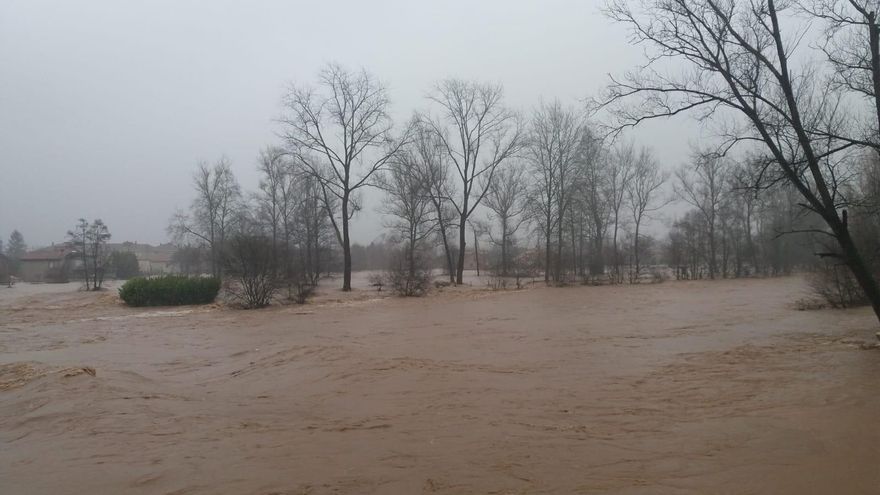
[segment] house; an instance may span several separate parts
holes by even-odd
[[[137,255],[139,268],[141,273],[146,275],[176,273],[178,270],[173,260],[174,252],[163,251],[157,250]]]
[[[152,275],[174,273],[178,271],[177,267],[173,259],[177,248],[171,244],[161,244],[157,246],[134,242],[122,242],[124,243],[108,244],[107,247],[108,251],[123,252],[129,252],[134,254],[138,260],[139,270],[142,275]]]
[[[80,265],[77,252],[70,246],[63,244],[54,245],[30,251],[24,254],[20,260],[20,278],[28,282],[51,282],[62,283],[68,281],[72,270]]]

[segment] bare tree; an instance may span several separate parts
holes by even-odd
[[[442,139],[434,132],[432,126],[417,116],[413,121],[412,132],[412,155],[417,161],[417,167],[433,208],[435,219],[435,232],[441,243],[447,271],[451,283],[455,283],[455,265],[453,249],[450,238],[456,225],[455,212],[451,204],[451,187],[448,155]]]
[[[491,229],[486,229],[493,243],[499,246],[501,250],[500,275],[508,277],[511,265],[512,250],[516,233],[528,219],[527,210],[525,172],[523,167],[518,165],[512,165],[498,172],[489,186],[489,191],[485,198],[485,205],[491,212],[498,224],[500,232],[497,238],[493,237]]]
[[[669,175],[660,171],[659,167],[650,150],[643,147],[639,152],[632,171],[632,177],[625,189],[626,197],[633,224],[633,280],[638,280],[640,275],[640,248],[641,226],[651,213],[656,211],[666,204],[657,201],[660,192]]]
[[[530,195],[533,213],[544,236],[545,263],[544,261],[545,282],[549,282],[551,273],[552,238],[556,234],[556,263],[553,277],[558,281],[561,275],[563,227],[566,213],[574,196],[572,189],[579,182],[577,156],[578,146],[582,137],[584,128],[583,119],[576,111],[564,108],[557,100],[550,104],[542,104],[534,111],[531,123],[528,153],[531,165],[532,181],[534,185]]]
[[[629,25],[633,40],[649,47],[649,62],[637,71],[612,81],[605,103],[616,103],[617,130],[643,121],[694,111],[700,118],[731,117],[715,121],[726,125],[721,131],[727,146],[742,142],[761,143],[769,158],[757,178],[789,182],[803,198],[802,206],[820,216],[829,230],[815,229],[834,240],[839,251],[822,254],[837,257],[849,267],[880,320],[880,288],[853,240],[841,208],[847,205],[826,159],[854,144],[850,124],[844,109],[842,91],[822,81],[814,67],[809,64],[798,66],[798,51],[804,31],[786,3],[778,5],[776,1],[737,2],[733,0],[616,0],[609,4],[607,11],[612,18]],[[688,68],[676,77],[660,67],[670,59],[684,62]],[[876,37],[875,24],[868,29]],[[872,77],[875,99],[877,91]]]
[[[430,279],[430,269],[423,256],[425,248],[424,241],[434,234],[437,224],[428,183],[423,182],[418,149],[404,149],[389,162],[388,170],[380,176],[379,184],[386,193],[386,199],[381,211],[394,219],[388,226],[392,230],[394,239],[402,245],[405,265],[405,269],[396,271],[401,277],[394,285],[403,295],[410,296],[423,294]]]
[[[824,52],[833,72],[832,84],[836,90],[849,92],[869,102],[869,107],[862,112],[859,105],[849,108],[845,119],[851,123],[841,129],[825,128],[818,134],[855,145],[869,147],[880,153],[880,24],[877,19],[880,14],[880,3],[876,0],[800,0],[798,5],[804,12],[825,22],[825,41],[819,48]]]
[[[505,108],[502,101],[503,91],[500,85],[484,84],[448,79],[437,84],[428,98],[440,107],[441,118],[422,118],[431,128],[439,139],[456,173],[457,180],[461,187],[449,201],[458,216],[459,241],[455,283],[461,284],[463,280],[467,227],[468,219],[487,194],[488,186],[497,170],[521,149],[522,141],[522,129],[517,115]]]
[[[708,262],[709,278],[714,279],[717,274],[717,254],[718,242],[716,234],[718,223],[718,216],[727,191],[727,182],[724,159],[713,152],[696,152],[691,167],[682,167],[676,171],[677,182],[675,186],[675,191],[678,197],[695,208],[703,218],[708,246]]]
[[[579,167],[577,188],[578,192],[577,204],[583,210],[583,217],[589,228],[589,237],[592,242],[589,264],[590,275],[595,277],[605,273],[605,261],[604,254],[607,231],[611,222],[611,202],[608,194],[611,189],[608,186],[608,157],[600,139],[586,128],[580,137],[576,161]]]
[[[329,64],[319,73],[318,80],[321,91],[304,87],[292,87],[283,100],[287,114],[280,120],[285,129],[284,134],[292,154],[296,157],[305,171],[316,179],[321,189],[325,209],[344,253],[343,291],[351,291],[351,248],[349,228],[351,219],[360,208],[357,194],[361,188],[370,185],[371,179],[397,151],[406,138],[395,142],[392,138],[392,121],[387,112],[389,104],[386,88],[365,70],[351,72],[336,64]]]
[[[74,249],[77,253],[81,264],[83,268],[84,284],[86,290],[90,290],[91,284],[91,279],[88,260],[89,253],[88,240],[90,227],[88,221],[84,218],[80,218],[75,228],[67,232],[68,245]]]
[[[634,163],[637,158],[634,144],[626,141],[613,150],[607,162],[607,177],[605,183],[607,190],[606,195],[608,199],[612,228],[612,251],[615,283],[622,282],[620,251],[618,243],[619,232],[621,227],[624,202],[627,190],[634,171]]]
[[[177,239],[192,237],[205,244],[209,251],[212,275],[219,278],[222,273],[222,258],[227,236],[231,232],[240,207],[241,189],[231,169],[229,161],[224,157],[217,161],[213,167],[203,162],[199,164],[192,183],[197,194],[190,208],[190,213],[177,212],[172,219],[168,228],[169,233]]]
[[[270,235],[272,250],[271,259],[276,271],[282,267],[279,261],[279,244],[283,249],[284,259],[287,260],[288,228],[294,200],[290,165],[285,159],[284,150],[274,147],[268,147],[261,151],[258,161],[258,171],[260,175],[260,179],[255,197],[257,208],[257,217]]]
[[[274,247],[270,238],[259,233],[247,232],[239,232],[230,237],[229,248],[229,255],[225,260],[227,271],[235,281],[226,285],[226,290],[246,308],[262,308],[270,304],[278,288],[278,278],[276,272],[276,267],[273,257],[275,253]]]
[[[309,285],[314,286],[318,283],[327,256],[321,257],[328,252],[328,243],[334,242],[335,236],[326,207],[329,200],[331,209],[335,211],[336,205],[335,196],[323,196],[323,190],[316,178],[308,174],[296,175],[299,179],[293,193],[299,196],[293,213],[288,220],[293,222],[293,238],[298,250],[300,259],[299,269]]]
[[[90,224],[84,218],[80,218],[75,229],[67,232],[68,244],[79,252],[84,275],[85,290],[100,290],[103,282],[105,269],[110,255],[106,248],[106,244],[111,235],[107,226],[101,219],[96,219]]]

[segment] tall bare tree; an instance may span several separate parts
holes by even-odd
[[[621,268],[622,263],[618,240],[621,227],[624,202],[629,184],[631,182],[637,157],[635,147],[632,142],[625,142],[618,145],[610,154],[607,164],[605,185],[607,189],[606,195],[608,199],[612,228],[612,251],[615,283],[621,283],[623,279]]]
[[[582,137],[584,126],[582,117],[574,110],[563,107],[558,100],[550,104],[542,104],[534,111],[531,122],[528,151],[533,187],[530,195],[533,213],[544,236],[544,262],[545,282],[549,282],[551,273],[552,239],[556,236],[556,261],[552,276],[558,281],[561,276],[563,226],[566,213],[574,196],[572,189],[579,183],[577,156],[578,146]]]
[[[631,180],[627,184],[625,190],[627,202],[633,223],[633,280],[638,280],[640,273],[641,250],[640,248],[641,228],[644,222],[652,212],[656,211],[667,203],[657,201],[662,188],[669,175],[660,171],[659,167],[650,150],[643,147],[639,152],[634,164]]]
[[[392,231],[394,240],[402,245],[405,264],[404,269],[399,271],[402,276],[398,283],[398,289],[405,295],[419,295],[427,288],[424,274],[431,270],[423,256],[425,250],[424,241],[434,234],[437,226],[429,185],[423,179],[418,149],[409,147],[396,155],[389,163],[388,169],[380,176],[379,182],[386,195],[386,199],[380,211],[393,218],[388,226]]]
[[[576,158],[576,162],[579,169],[577,187],[578,195],[577,202],[582,210],[584,219],[589,228],[589,235],[592,245],[590,250],[589,271],[591,276],[598,276],[605,273],[605,243],[611,218],[612,203],[609,196],[608,154],[601,141],[590,129],[584,129],[579,141]]]
[[[260,175],[257,192],[255,197],[258,211],[257,216],[268,232],[271,242],[271,259],[274,271],[282,268],[279,262],[279,247],[281,247],[286,260],[288,240],[288,222],[294,202],[292,184],[292,172],[289,162],[285,161],[285,151],[276,147],[268,147],[260,152],[258,163],[258,171]]]
[[[452,190],[450,179],[449,161],[446,149],[441,138],[434,132],[433,127],[422,119],[417,116],[413,119],[411,147],[411,155],[416,161],[416,165],[432,205],[436,224],[435,232],[440,241],[443,251],[447,273],[451,283],[455,283],[455,265],[453,247],[451,237],[457,221],[455,212],[451,205]]]
[[[717,255],[718,241],[716,233],[718,225],[718,218],[723,202],[728,191],[727,184],[726,162],[723,158],[712,152],[698,152],[694,154],[692,165],[682,167],[676,171],[676,178],[675,191],[678,197],[695,208],[702,217],[706,230],[706,237],[708,244],[708,262],[709,277],[714,280],[718,271],[718,260]]]
[[[516,233],[525,222],[529,220],[527,210],[525,173],[524,168],[517,164],[506,167],[497,173],[489,187],[489,191],[485,199],[485,205],[491,212],[498,224],[500,233],[497,238],[493,236],[491,229],[486,229],[494,243],[501,248],[501,255],[500,272],[501,276],[508,276],[510,271],[512,250]]]
[[[613,79],[603,103],[615,103],[616,130],[645,121],[691,111],[704,120],[717,116],[727,146],[742,142],[759,143],[769,158],[757,178],[789,182],[803,198],[802,206],[822,218],[828,229],[816,229],[818,235],[828,235],[836,243],[838,251],[823,254],[838,258],[849,267],[880,320],[880,289],[850,233],[843,210],[847,205],[826,159],[854,145],[851,123],[843,103],[847,92],[824,82],[813,65],[797,52],[806,45],[800,42],[805,28],[794,13],[791,3],[768,0],[745,2],[730,0],[615,0],[608,5],[607,12],[612,18],[629,26],[632,39],[648,48],[647,64],[619,79]],[[669,59],[686,65],[678,75],[668,73]],[[868,26],[869,36],[876,36],[876,19]],[[873,93],[877,93],[872,76]]]
[[[317,285],[324,265],[329,257],[328,244],[334,242],[335,234],[327,214],[326,201],[330,201],[331,210],[336,209],[334,197],[324,196],[319,181],[309,174],[300,175],[297,185],[294,190],[298,197],[293,215],[294,219],[293,235],[300,257],[299,267],[308,283],[312,285]]]
[[[361,206],[357,194],[394,155],[407,138],[392,140],[392,120],[388,114],[389,101],[386,88],[371,74],[364,70],[352,72],[336,64],[329,64],[318,74],[318,89],[293,86],[284,98],[285,115],[281,120],[290,152],[297,158],[306,172],[315,178],[321,188],[324,205],[342,250],[344,260],[343,291],[351,291],[351,256],[350,221]]]
[[[209,251],[212,275],[219,278],[222,274],[223,262],[222,258],[227,239],[239,214],[241,197],[241,189],[231,169],[229,160],[224,157],[211,166],[204,162],[200,163],[193,177],[193,184],[196,194],[190,209],[190,213],[178,212],[173,216],[168,228],[169,233],[174,237],[180,239],[191,237],[205,244]]]
[[[455,171],[454,175],[460,187],[449,201],[458,216],[459,245],[456,272],[456,283],[462,284],[463,278],[468,219],[485,197],[496,171],[520,150],[523,142],[521,125],[517,115],[506,108],[503,103],[503,91],[500,85],[476,83],[452,79],[447,79],[438,83],[428,98],[440,108],[439,118],[423,117],[422,121],[428,124],[440,141]]]

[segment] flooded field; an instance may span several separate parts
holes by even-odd
[[[869,310],[797,312],[793,303],[804,294],[804,282],[796,278],[606,287],[538,288],[495,292],[473,288],[449,290],[423,299],[382,298],[364,289],[352,297],[329,291],[312,304],[246,312],[212,307],[129,309],[120,305],[113,290],[99,294],[76,292],[74,286],[20,286],[0,292],[0,492],[14,494],[309,494],[430,493],[789,494],[822,493],[873,494],[880,492],[880,352],[873,347],[877,324]]]

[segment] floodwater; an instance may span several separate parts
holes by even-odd
[[[875,494],[880,492],[880,352],[873,345],[877,323],[868,310],[797,311],[793,303],[804,294],[804,283],[798,277],[611,287],[534,288],[518,291],[448,290],[423,299],[378,298],[363,290],[354,297],[332,294],[313,304],[246,312],[212,307],[131,309],[120,306],[113,292],[91,294],[58,289],[0,288],[0,492],[7,494],[469,494],[607,493],[612,494]]]

